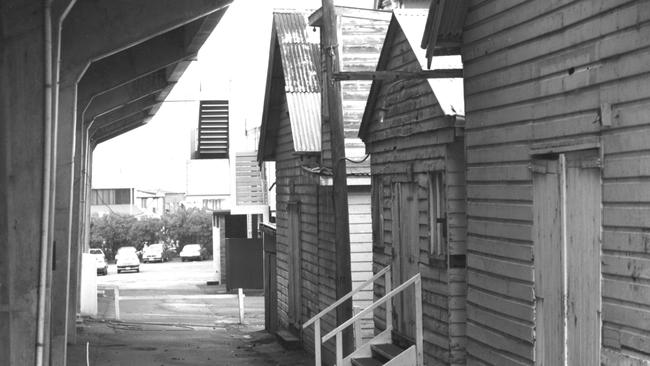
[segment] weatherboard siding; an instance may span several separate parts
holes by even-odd
[[[340,16],[338,27],[341,46],[339,47],[340,57],[340,71],[375,71],[388,25],[388,21],[356,18],[347,16]],[[372,81],[341,81],[341,94],[345,143],[348,157],[356,157],[363,156],[363,145],[357,136]],[[329,124],[322,124],[322,147],[323,151],[322,160],[329,167],[331,159],[331,142]]]
[[[534,365],[534,267],[532,233],[532,176],[529,167],[531,144],[565,140],[574,144],[589,137],[599,140],[604,159],[602,170],[602,347],[650,360],[650,277],[644,274],[650,269],[647,229],[650,224],[650,195],[647,188],[650,181],[650,155],[647,149],[650,126],[650,2],[617,0],[553,1],[470,1],[464,32],[463,56],[467,115],[466,132],[467,158],[468,284],[467,307],[468,365]],[[611,127],[602,127],[601,108],[604,104],[606,113],[611,105]]]
[[[289,249],[289,222],[287,206],[291,202],[299,202],[300,210],[301,272],[301,296],[302,300],[301,321],[303,323],[331,304],[336,301],[336,273],[334,213],[331,187],[318,185],[318,178],[300,167],[307,161],[295,154],[288,111],[286,105],[286,99],[282,98],[279,113],[280,118],[275,155],[276,162],[277,242],[277,261],[278,317],[281,328],[289,328]],[[369,186],[350,187],[349,199],[352,271],[353,287],[372,277],[371,228]],[[336,327],[336,311],[322,318],[322,335]],[[303,347],[313,352],[314,345],[313,326],[302,332]],[[365,307],[372,298],[372,289],[360,293],[354,298],[353,305]],[[334,342],[328,342],[323,348],[323,354],[326,359],[333,359],[335,352]],[[364,333],[367,337],[372,331],[371,319],[364,323]]]
[[[300,221],[302,301],[301,322],[306,321],[309,317],[309,309],[317,309],[318,305],[314,300],[313,286],[306,286],[306,284],[319,280],[314,276],[313,269],[316,262],[313,255],[318,244],[315,234],[316,230],[316,214],[317,208],[316,191],[313,178],[307,175],[300,167],[300,158],[295,155],[293,148],[293,140],[285,98],[282,98],[276,155],[277,235],[277,271],[278,293],[278,317],[280,325],[286,329],[289,325],[288,307],[289,251],[289,224],[287,205],[291,202],[298,201],[300,208]]]
[[[373,121],[367,133],[366,144],[371,156],[371,165],[373,184],[373,246],[374,272],[378,271],[391,264],[394,247],[392,200],[392,186],[398,182],[412,182],[416,184],[418,225],[420,231],[416,234],[419,251],[418,267],[422,276],[424,341],[425,364],[462,365],[465,361],[465,268],[449,268],[446,260],[432,258],[429,252],[428,174],[437,171],[444,172],[444,178],[448,224],[448,254],[465,254],[465,211],[464,162],[462,142],[456,142],[452,118],[443,114],[427,80],[411,80],[396,83],[384,83],[379,91],[377,106],[384,106],[386,110],[383,122],[377,122],[381,119],[379,110],[373,111]],[[398,29],[390,45],[390,56],[386,70],[416,71],[422,69],[402,31]],[[383,308],[375,312],[375,327],[380,330],[386,327],[385,312]],[[382,278],[374,286],[375,300],[385,294],[385,283]]]

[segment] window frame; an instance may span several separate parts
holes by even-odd
[[[428,221],[429,245],[428,250],[430,255],[437,258],[446,256],[448,252],[447,218],[446,201],[446,188],[444,180],[445,176],[443,171],[434,171],[427,174],[427,194],[428,216]]]

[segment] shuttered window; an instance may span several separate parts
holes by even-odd
[[[441,256],[445,255],[447,251],[446,244],[446,219],[444,189],[443,176],[442,172],[429,173],[428,195],[429,219],[430,253],[435,256]]]
[[[228,158],[229,140],[229,110],[228,101],[222,101],[215,100],[211,101],[200,101],[199,121],[198,158],[207,158],[211,159]]]

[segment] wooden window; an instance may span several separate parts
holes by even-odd
[[[446,242],[447,232],[444,187],[443,172],[434,172],[429,174],[428,185],[429,234],[429,251],[431,255],[438,256],[443,256],[447,254]]]
[[[200,101],[199,120],[198,157],[213,159],[228,158],[229,140],[229,110],[228,101]]]

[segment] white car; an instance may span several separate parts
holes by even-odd
[[[121,273],[122,271],[133,270],[139,272],[140,261],[137,255],[135,247],[119,247],[116,257],[117,267],[117,273]]]
[[[144,248],[142,258],[144,263],[151,262],[164,262],[168,260],[168,254],[165,247],[165,244],[160,243],[158,244],[152,244]]]
[[[89,252],[95,258],[96,264],[97,274],[100,275],[107,275],[107,264],[104,252],[100,249],[96,248],[93,248],[89,250]]]
[[[200,244],[186,244],[181,251],[179,255],[182,261],[184,262],[188,260],[197,260],[201,261],[202,260],[207,259],[208,255],[207,250]]]

